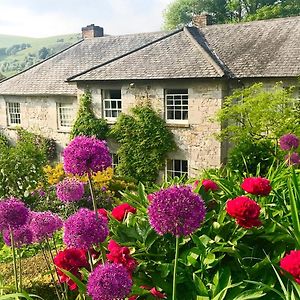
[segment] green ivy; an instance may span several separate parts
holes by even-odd
[[[165,163],[166,156],[168,152],[174,150],[176,147],[172,133],[166,128],[166,124],[154,110],[149,106],[137,106],[132,109],[130,115],[125,114],[121,114],[111,131],[112,136],[121,144],[118,153],[120,158],[120,162],[117,168],[121,175],[129,176],[141,182],[149,182],[157,179],[159,171]]]
[[[78,112],[77,117],[71,131],[70,137],[72,139],[77,136],[81,135],[88,136],[94,136],[99,139],[105,139],[107,136],[109,128],[107,123],[105,119],[100,119],[96,118],[92,108],[92,97],[90,91],[86,91],[80,98],[80,103]]]

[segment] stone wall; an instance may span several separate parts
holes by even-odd
[[[7,136],[14,140],[16,137],[15,126],[8,126],[6,107],[6,103],[7,101],[20,103],[21,118],[21,122],[20,126],[29,131],[54,139],[57,143],[59,152],[61,152],[62,148],[68,143],[70,130],[62,130],[58,128],[57,107],[57,103],[73,103],[74,107],[74,118],[78,107],[76,97],[62,96],[0,96],[0,129],[4,131]]]
[[[150,102],[153,108],[164,118],[165,111],[164,104],[164,93],[165,89],[188,89],[189,99],[189,118],[187,124],[176,124],[168,123],[167,125],[173,133],[178,147],[177,151],[169,154],[169,159],[180,159],[189,161],[189,175],[193,177],[197,175],[201,169],[209,167],[218,167],[221,165],[223,156],[221,144],[214,139],[214,134],[219,132],[221,127],[220,124],[210,122],[217,110],[221,108],[223,98],[227,91],[224,82],[217,80],[177,80],[163,81],[155,80],[157,81],[137,82],[127,82],[120,85],[113,83],[93,83],[88,86],[84,85],[79,85],[79,95],[82,94],[85,88],[91,89],[94,106],[94,110],[97,116],[102,116],[101,89],[121,89],[122,97],[122,111],[127,114],[132,106],[145,102]],[[113,151],[116,151],[118,145],[109,143]]]

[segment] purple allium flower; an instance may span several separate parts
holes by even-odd
[[[62,228],[63,224],[63,222],[59,216],[49,211],[45,211],[47,212],[32,212],[31,215],[31,219],[29,225],[29,226],[33,233],[33,241],[36,242],[40,242],[44,240],[46,238],[51,238],[56,231]]]
[[[69,247],[84,249],[88,250],[93,245],[103,242],[109,234],[108,224],[107,220],[100,215],[96,216],[95,212],[85,208],[81,208],[78,212],[74,214],[67,219],[64,224],[64,235],[63,239],[66,245]]]
[[[204,202],[199,195],[193,193],[190,187],[186,186],[171,186],[173,187],[166,188],[152,194],[152,200],[150,205],[148,208],[148,212],[150,224],[158,234],[162,235],[168,233],[178,236],[186,235],[190,234],[199,228],[205,217],[206,210]]]
[[[293,165],[295,166],[300,164],[300,157],[298,153],[294,152],[295,153],[287,154],[285,157],[285,161],[286,161],[288,165]]]
[[[132,285],[132,281],[129,275],[127,270],[124,266],[120,264],[110,263],[105,263],[107,264],[97,266],[94,271],[90,274],[87,285],[88,294],[92,297],[93,300],[108,300],[123,299],[130,293]]]
[[[292,134],[286,134],[282,136],[281,136],[279,140],[279,144],[281,149],[287,151],[291,150],[292,149],[297,149],[299,145],[299,139],[296,135]]]
[[[57,198],[64,202],[73,202],[81,200],[83,196],[84,192],[84,183],[76,179],[72,178],[67,178],[60,182],[56,185],[56,192]]]
[[[29,211],[28,209],[22,201],[16,198],[8,198],[0,201],[0,230],[2,230],[11,227],[11,228],[15,228],[23,225],[27,222],[29,215]]]
[[[89,173],[96,172],[104,170],[112,164],[112,160],[106,142],[92,137],[78,136],[71,141],[69,145],[65,148],[63,153],[64,161],[64,170],[68,173],[76,174],[80,176]]]
[[[16,247],[19,248],[23,246],[24,245],[28,245],[32,243],[33,241],[33,234],[28,225],[23,225],[23,226],[13,229],[13,236],[15,244]],[[11,240],[10,231],[9,229],[5,229],[3,232],[3,239],[6,245],[11,246]]]

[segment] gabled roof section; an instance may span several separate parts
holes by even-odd
[[[251,77],[296,77],[300,75],[300,16],[294,17],[273,19],[234,24],[213,25],[198,29],[198,34],[203,36],[213,53],[220,58],[226,67],[230,70],[234,77],[240,78]]]
[[[69,78],[70,81],[94,81],[117,80],[140,80],[163,79],[202,78],[210,78],[223,77],[224,73],[223,69],[210,53],[197,42],[190,33],[188,29],[181,29],[152,42],[124,55],[99,65],[76,76]]]
[[[132,34],[120,36],[109,36],[83,40],[80,42],[38,64],[12,77],[7,79],[0,83],[0,94],[5,95],[77,95],[77,90],[76,85],[65,82],[68,77],[77,74],[94,66],[105,62],[122,55],[171,33],[169,32],[156,32],[152,33],[148,33]]]

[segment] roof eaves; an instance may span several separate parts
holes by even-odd
[[[182,31],[183,31],[183,28],[180,28],[180,29],[173,31],[172,32],[154,40],[139,47],[114,58],[103,63],[95,66],[84,71],[67,78],[65,82],[80,81],[80,79],[76,79],[76,77],[78,77],[91,71],[101,67],[118,60],[129,55],[147,47],[153,44],[165,39]]]
[[[184,27],[184,31],[204,57],[206,58],[208,62],[210,62],[220,76],[224,76],[226,75],[232,78],[236,77],[234,75],[225,64],[221,59],[210,47],[203,34],[198,30],[199,37],[201,38],[201,43],[198,42],[195,38],[191,31],[195,28],[193,27]]]

